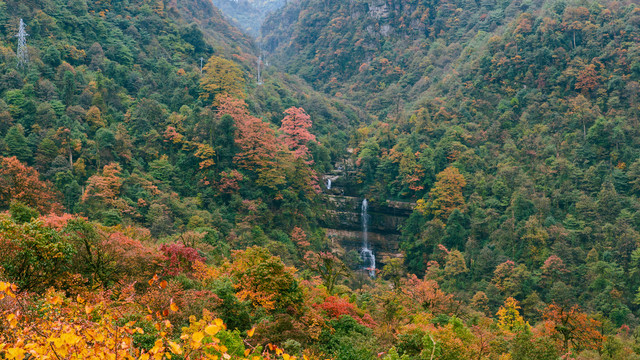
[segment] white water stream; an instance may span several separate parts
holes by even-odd
[[[369,272],[370,277],[375,277],[376,267],[376,261],[375,256],[373,252],[370,248],[370,245],[368,239],[368,225],[369,221],[368,208],[368,202],[365,197],[362,202],[361,214],[362,222],[362,234],[363,246],[361,250],[361,254],[364,264],[364,269]]]

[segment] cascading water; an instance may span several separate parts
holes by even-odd
[[[368,210],[368,203],[365,197],[362,202],[361,216],[362,220],[362,231],[363,247],[361,250],[361,254],[364,264],[364,269],[368,271],[371,278],[375,277],[376,263],[375,256],[372,251],[369,247],[368,236],[368,223],[369,219]]]
[[[331,189],[332,184],[332,180],[331,179],[327,179],[327,188],[328,190]]]

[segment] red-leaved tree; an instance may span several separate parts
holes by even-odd
[[[52,189],[52,184],[47,181],[40,181],[39,174],[34,168],[26,166],[15,157],[0,157],[0,207],[8,207],[12,200],[20,201],[36,209],[45,214],[53,212],[60,212],[62,209],[62,205],[56,201],[57,196],[56,192]]]
[[[284,112],[286,115],[282,121],[280,130],[285,134],[284,139],[285,143],[294,154],[296,158],[301,158],[311,163],[309,150],[306,144],[312,141],[316,141],[316,137],[307,130],[313,125],[310,117],[302,108],[292,107]]]
[[[159,248],[165,256],[169,263],[167,270],[168,275],[174,276],[180,273],[190,273],[193,271],[193,267],[196,262],[205,262],[205,258],[200,255],[196,249],[180,244],[164,244]]]
[[[419,279],[416,275],[410,274],[403,282],[401,287],[406,295],[421,306],[424,310],[428,310],[435,314],[444,313],[451,313],[453,309],[457,307],[457,302],[453,299],[453,295],[447,294],[441,290],[438,283],[434,280],[424,279]]]
[[[276,137],[275,130],[261,120],[249,114],[246,103],[242,100],[235,99],[227,96],[222,96],[218,108],[219,116],[227,114],[233,118],[237,129],[235,141],[239,149],[233,161],[240,167],[256,173],[258,177],[256,181],[258,185],[276,188],[286,182],[285,172],[281,168],[286,162],[278,161],[278,157],[286,150]]]
[[[562,307],[552,303],[543,313],[544,325],[545,332],[550,336],[557,339],[562,345],[564,351],[567,352],[573,349],[579,350],[586,349],[599,349],[602,345],[604,338],[598,329],[602,326],[600,322],[591,318],[585,313],[581,312],[577,305],[570,307]]]
[[[330,296],[325,299],[323,303],[317,304],[314,306],[323,310],[324,310],[329,317],[337,319],[344,315],[349,315],[362,325],[372,328],[376,326],[376,322],[372,319],[370,315],[362,311],[357,309],[355,305],[340,297],[334,296]]]

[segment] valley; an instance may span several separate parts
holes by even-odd
[[[449,360],[585,360],[640,359],[640,96],[640,4],[630,0],[183,0],[0,0],[0,359],[14,359]]]

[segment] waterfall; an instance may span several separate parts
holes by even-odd
[[[327,182],[327,188],[328,190],[331,189],[332,183],[331,179],[328,179]]]
[[[362,234],[363,246],[361,251],[361,255],[364,263],[364,269],[368,271],[371,278],[375,277],[375,272],[376,268],[375,257],[372,250],[369,248],[368,233],[368,224],[369,220],[368,209],[368,203],[365,197],[362,202],[361,216],[362,220]]]

